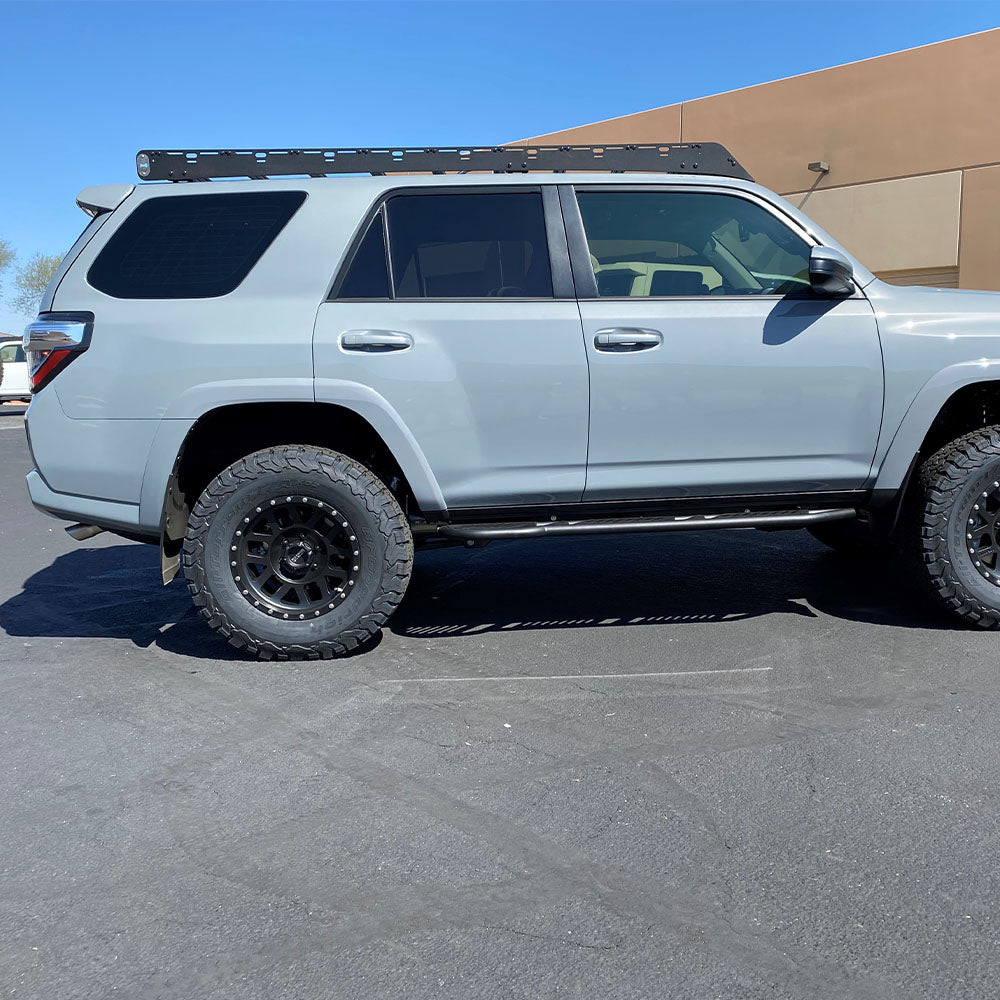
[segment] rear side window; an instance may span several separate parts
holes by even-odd
[[[240,284],[306,198],[305,192],[278,191],[175,196],[152,198],[140,204],[111,237],[87,273],[90,285],[114,297],[130,299],[171,299],[216,297],[230,293]]]
[[[379,211],[371,222],[361,242],[358,247],[337,293],[337,298],[354,299],[389,299],[390,291],[384,231],[383,213]]]
[[[399,195],[387,201],[390,258],[396,298],[417,298],[551,297],[553,293],[541,193],[524,192]]]

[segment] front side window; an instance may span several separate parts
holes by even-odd
[[[541,194],[535,191],[494,193],[442,193],[393,196],[387,203],[390,260],[396,297],[449,299],[501,297],[536,298],[553,296]]]
[[[718,295],[779,295],[809,293],[809,244],[764,208],[746,198],[720,193],[680,191],[580,191],[577,196],[600,297],[680,297]]]
[[[9,343],[0,348],[0,361],[7,364],[18,363],[23,363],[25,359],[22,345],[17,343]]]
[[[306,198],[302,191],[257,192],[153,197],[139,204],[112,235],[88,271],[89,284],[112,297],[130,299],[169,299],[215,297],[231,293],[244,279]]]

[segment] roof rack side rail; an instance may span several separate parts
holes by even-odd
[[[199,181],[227,178],[259,178],[281,176],[325,176],[333,174],[359,174],[477,172],[507,173],[548,172],[631,172],[714,175],[753,180],[749,173],[721,144],[714,142],[664,142],[658,143],[589,145],[463,146],[428,148],[393,147],[367,148],[160,151],[142,150],[136,155],[137,173],[142,180]]]

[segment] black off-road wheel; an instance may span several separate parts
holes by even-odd
[[[954,440],[926,460],[919,469],[911,511],[910,524],[911,547],[923,579],[933,595],[960,618],[982,629],[1000,629],[1000,426],[987,426]]]
[[[408,522],[393,494],[370,470],[340,453],[308,446],[282,446],[254,453],[229,466],[206,487],[190,515],[181,560],[192,599],[209,625],[236,647],[263,659],[328,658],[348,653],[374,637],[403,599],[412,568],[413,542]]]

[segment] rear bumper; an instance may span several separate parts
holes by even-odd
[[[26,478],[30,498],[35,507],[56,519],[97,525],[109,529],[136,532],[139,527],[139,506],[135,505],[56,492],[49,487],[37,469],[33,469]]]
[[[149,471],[148,493],[153,500],[143,506],[144,473],[151,458],[151,445],[162,422],[157,419],[77,419],[68,417],[61,408],[55,384],[33,396],[25,418],[25,425],[35,472],[29,476],[29,491],[36,506],[61,518],[132,530],[139,524],[144,535],[158,535],[165,483],[175,455],[164,456],[162,463],[167,472],[155,467]],[[143,511],[148,515],[144,522],[140,516]]]

